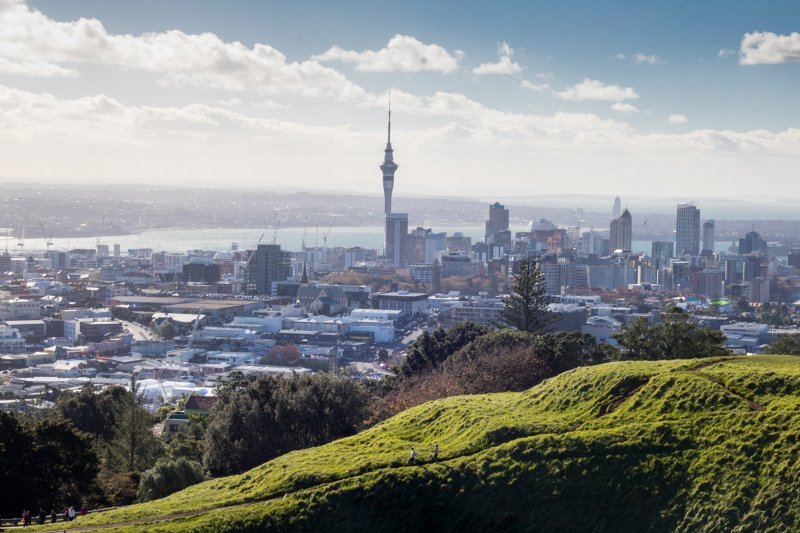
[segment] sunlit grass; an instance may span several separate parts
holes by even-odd
[[[747,531],[798,529],[800,514],[800,357],[763,356],[721,359],[709,367],[706,361],[622,362],[572,370],[525,392],[455,397],[420,405],[355,436],[312,449],[289,453],[243,474],[205,482],[161,500],[82,518],[73,525],[111,524],[157,516],[155,522],[137,524],[129,529],[155,531],[294,530],[362,531],[498,529],[631,530],[665,529]],[[404,466],[412,444],[423,466]],[[440,445],[440,464],[427,462],[434,444]],[[197,515],[165,518],[186,511]]]

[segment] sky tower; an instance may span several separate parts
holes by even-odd
[[[383,185],[385,201],[385,216],[392,212],[391,206],[392,194],[394,182],[394,174],[398,166],[393,160],[393,151],[391,143],[391,104],[389,104],[388,115],[388,120],[387,141],[384,160],[380,167],[383,177]]]

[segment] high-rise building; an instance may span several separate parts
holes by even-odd
[[[617,218],[613,220],[610,225],[610,249],[612,252],[617,250],[630,251],[632,246],[632,216],[626,208],[623,213]]]
[[[404,213],[386,213],[385,218],[385,256],[393,266],[404,266],[406,263],[406,259],[408,232],[408,214]]]
[[[758,232],[752,231],[745,235],[745,237],[739,239],[738,254],[749,254],[753,252],[761,252],[766,254],[767,250],[767,242],[759,236]]]
[[[398,166],[393,160],[393,151],[391,143],[391,109],[389,106],[388,117],[387,142],[385,150],[385,155],[383,163],[379,166],[382,172],[385,203],[385,215],[392,212],[391,205],[395,171],[397,170]]]
[[[248,251],[246,282],[247,291],[262,294],[271,294],[273,282],[286,281],[291,275],[291,256],[289,252],[282,251],[280,245],[274,244],[262,244],[257,246],[256,251]]]
[[[614,200],[613,208],[612,213],[612,218],[615,219],[619,218],[621,214],[621,201],[620,197],[616,196]]]
[[[488,246],[494,244],[495,238],[498,233],[504,231],[509,230],[509,211],[503,205],[498,202],[496,202],[489,206],[489,217],[486,221],[485,241]]]
[[[706,221],[703,225],[703,244],[702,251],[704,252],[713,253],[715,244],[715,221],[712,219]]]
[[[679,204],[677,208],[676,231],[676,253],[679,255],[699,255],[700,251],[700,237],[701,233],[700,216],[700,210],[691,202],[686,204]]]
[[[665,259],[672,258],[674,254],[674,243],[670,241],[652,241],[651,246],[651,257],[655,259]]]

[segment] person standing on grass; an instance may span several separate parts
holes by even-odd
[[[433,451],[432,460],[433,463],[437,463],[438,462],[438,458],[439,448],[438,444],[435,444]]]
[[[413,465],[415,464],[416,452],[413,446],[412,445],[410,456],[407,464],[409,465]]]

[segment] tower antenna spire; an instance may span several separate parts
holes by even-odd
[[[387,143],[391,144],[391,89],[389,90],[388,103],[388,126]]]

